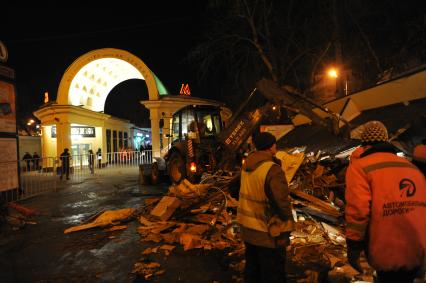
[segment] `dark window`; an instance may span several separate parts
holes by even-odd
[[[128,133],[126,132],[124,132],[124,147],[127,148],[128,148]]]
[[[112,130],[108,129],[106,131],[106,139],[107,151],[108,153],[111,152],[111,131]]]
[[[121,149],[123,146],[123,132],[119,131],[119,148]]]
[[[118,152],[117,143],[117,131],[114,130],[113,133],[113,152]]]

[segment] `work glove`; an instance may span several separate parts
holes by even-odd
[[[346,239],[347,247],[347,256],[349,264],[356,270],[361,273],[363,273],[363,270],[359,263],[359,260],[361,253],[364,249],[364,242],[362,241],[357,241],[349,239]]]

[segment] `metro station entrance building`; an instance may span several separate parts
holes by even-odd
[[[64,148],[70,148],[72,154],[86,154],[90,148],[95,152],[99,147],[103,153],[116,152],[122,147],[133,147],[132,142],[135,137],[147,133],[143,133],[127,120],[119,119],[103,113],[106,99],[111,90],[121,82],[131,79],[141,79],[146,81],[149,99],[140,103],[150,110],[152,148],[154,157],[164,155],[168,147],[168,142],[166,135],[170,129],[171,118],[174,112],[184,106],[193,104],[220,105],[219,102],[200,98],[170,95],[162,83],[140,58],[124,50],[109,48],[90,51],[77,59],[67,68],[62,78],[58,89],[56,101],[46,103],[33,113],[41,121],[42,131],[42,157],[59,156]],[[223,107],[224,120],[231,115],[230,111]],[[160,130],[160,122],[161,118],[164,126]],[[106,157],[104,153],[102,162],[106,162]]]

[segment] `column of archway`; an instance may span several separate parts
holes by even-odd
[[[160,129],[159,124],[160,114],[157,108],[153,109],[150,109],[151,130],[152,147],[152,151],[153,157],[159,157],[161,156],[160,151]]]
[[[102,153],[101,165],[102,165],[108,162],[108,158],[107,153],[108,153],[106,135],[106,131],[107,129],[105,125],[102,128],[102,142],[101,155]]]
[[[47,157],[51,157],[51,155],[48,154],[48,145],[51,133],[50,131],[48,132],[46,128],[46,126],[42,126],[41,129],[41,144],[42,148],[41,157],[43,158],[42,160],[42,164],[43,168],[47,168],[52,167],[52,169],[54,165],[50,158],[44,158]],[[53,155],[53,156],[57,156],[57,154]]]
[[[57,146],[57,154],[58,156],[62,153],[65,148],[67,148],[71,150],[71,123],[69,122],[61,122],[56,124],[56,128]]]
[[[163,153],[162,155],[166,154],[168,150],[169,140],[170,142],[170,137],[167,136],[167,134],[170,134],[171,125],[170,125],[172,117],[171,115],[166,114],[161,116],[164,121],[164,125],[162,131],[162,137],[161,135],[162,141],[163,149]],[[163,111],[162,114],[164,113]]]

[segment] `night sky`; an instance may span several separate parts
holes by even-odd
[[[147,65],[162,81],[172,94],[178,94],[181,83],[189,83],[193,96],[203,97],[202,88],[197,84],[195,71],[185,59],[191,48],[200,41],[203,27],[203,1],[141,1],[137,7],[134,1],[119,1],[112,5],[107,2],[93,1],[52,2],[48,4],[37,1],[9,1],[3,5],[0,20],[0,40],[8,46],[9,58],[7,65],[15,69],[18,97],[18,119],[26,119],[43,101],[45,91],[49,92],[50,100],[55,99],[60,80],[67,67],[80,56],[92,50],[102,48],[115,48],[127,50],[142,59]],[[131,80],[116,86],[107,98],[105,112],[119,117],[128,119],[141,126],[147,126],[147,112],[139,102],[148,98],[145,81]]]
[[[258,33],[271,33],[260,42],[274,68],[279,81],[302,90],[309,90],[313,83],[310,77],[336,62],[337,55],[335,38],[339,38],[344,67],[352,72],[359,89],[374,85],[383,72],[392,70],[395,74],[424,63],[426,59],[426,1],[417,0],[395,1],[377,0],[313,1],[215,1],[211,0],[157,1],[121,1],[111,4],[106,1],[71,1],[66,2],[50,1],[8,1],[0,6],[0,40],[7,44],[9,52],[8,65],[15,69],[18,95],[18,117],[25,120],[43,101],[44,92],[49,91],[51,100],[55,99],[59,83],[64,72],[77,58],[94,49],[107,48],[123,49],[139,57],[160,79],[172,94],[178,94],[181,84],[188,83],[194,96],[221,100],[233,109],[241,103],[260,78],[271,76],[257,49],[253,47],[251,30],[242,15],[241,3],[256,4],[258,8],[273,2],[273,12],[262,22],[262,10],[255,9]],[[112,90],[106,101],[105,113],[130,120],[138,125],[149,126],[148,113],[138,101],[148,99],[146,86],[143,81],[131,80],[122,83]],[[185,61],[190,52],[201,60]],[[196,77],[205,71],[205,76],[201,84]],[[194,49],[203,41],[205,49]]]

